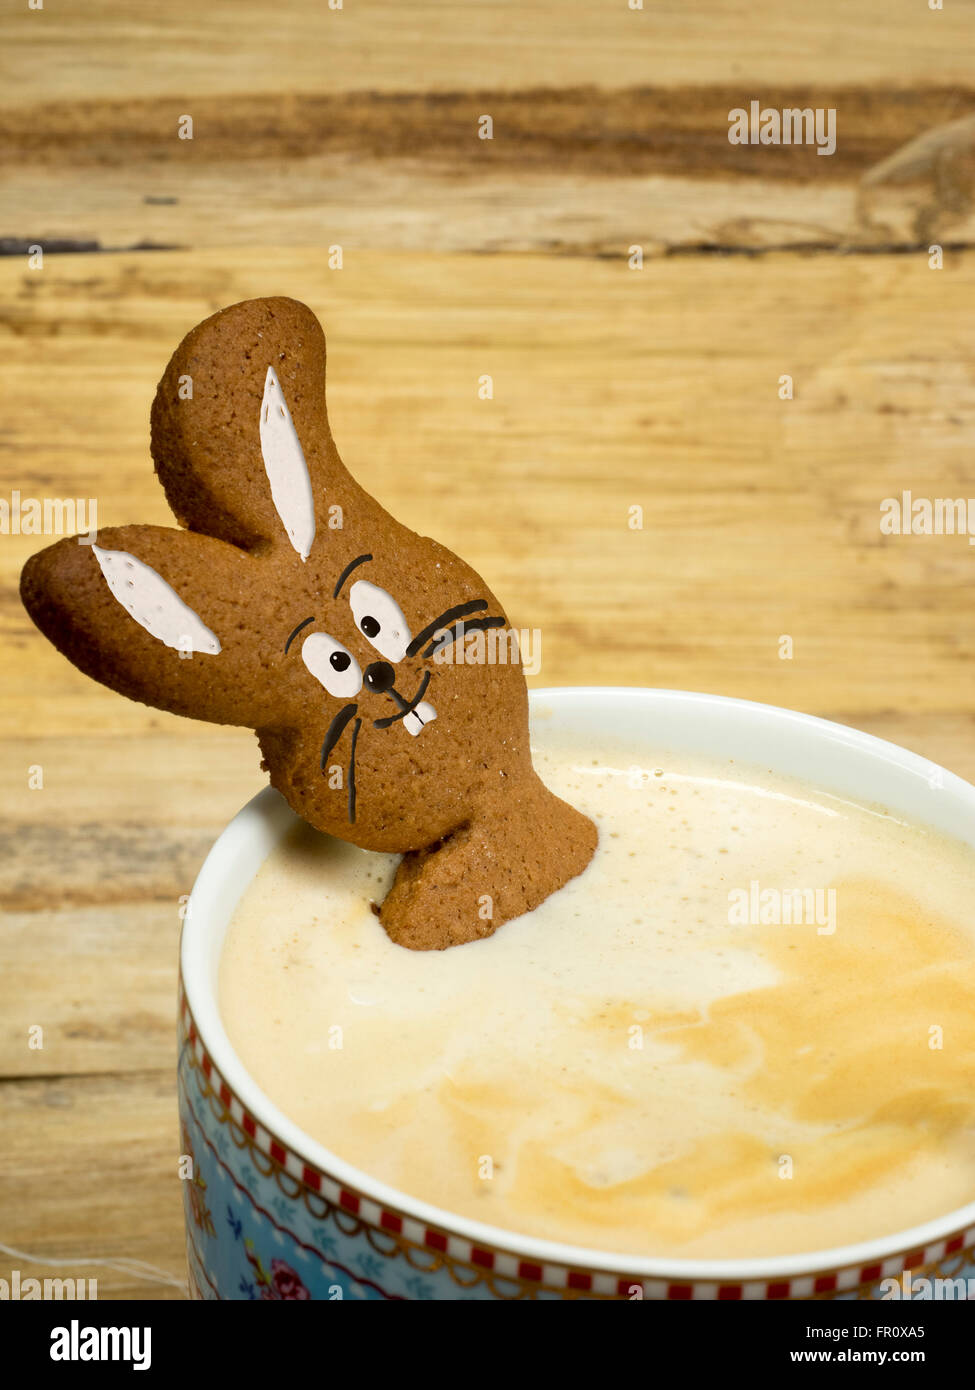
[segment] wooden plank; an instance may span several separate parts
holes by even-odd
[[[474,5],[462,0],[371,0],[367,5],[348,0],[340,11],[316,0],[293,0],[286,8],[270,0],[245,0],[232,10],[173,0],[162,9],[141,8],[136,22],[125,0],[88,0],[82,11],[48,5],[42,12],[10,7],[0,19],[0,51],[17,54],[6,70],[0,100],[7,105],[30,103],[42,92],[74,98],[159,94],[185,104],[187,96],[360,90],[445,92],[464,87],[594,84],[610,88],[645,83],[666,87],[724,81],[730,72],[751,83],[822,81],[876,83],[895,76],[906,84],[967,80],[975,38],[975,15],[970,5],[947,0],[938,12],[921,0],[821,0],[815,5],[741,7],[740,0],[695,0],[694,6],[644,0],[642,10],[584,0],[500,0]]]
[[[975,275],[971,255],[949,255],[944,271],[929,270],[927,257],[663,261],[637,273],[624,263],[565,258],[355,254],[331,273],[316,251],[303,251],[276,265],[273,288],[309,300],[329,326],[331,420],[341,451],[362,482],[407,523],[452,544],[491,579],[514,624],[542,630],[541,683],[644,683],[719,691],[814,710],[967,710],[972,663],[966,642],[970,549],[964,536],[884,537],[879,530],[881,501],[892,495],[964,496],[971,488],[970,430],[975,408],[966,307]],[[262,251],[110,258],[54,257],[34,279],[7,263],[0,267],[11,389],[2,447],[7,477],[27,494],[97,497],[100,524],[168,518],[146,456],[146,407],[172,344],[213,306],[271,289]],[[77,728],[126,737],[165,727],[176,741],[201,737],[201,729],[119,701],[73,672],[32,631],[13,591],[20,564],[39,539],[12,535],[0,544],[0,626],[9,656],[0,706],[28,762],[28,740]],[[247,735],[214,733],[240,753],[249,778],[253,765]],[[478,401],[477,380],[486,371],[495,379],[495,399]],[[796,644],[792,662],[778,659],[778,637],[788,632]],[[795,380],[795,400],[778,400],[779,376]],[[632,505],[644,507],[644,530],[627,528]]]
[[[5,1077],[35,1079],[102,1072],[115,1074],[146,1069],[164,1071],[174,1052],[176,1005],[175,974],[176,940],[175,913],[155,904],[131,903],[122,906],[5,915],[1,958],[5,969],[2,987],[3,1014],[0,1026],[0,1069]]]
[[[152,893],[133,890],[125,903],[112,903],[110,881],[104,903],[85,908],[72,906],[70,900],[47,910],[6,911],[0,943],[0,1076],[36,1080],[47,1077],[140,1071],[174,1072],[177,1004],[176,963],[179,923],[176,896],[169,902],[154,901]],[[114,831],[119,843],[153,861],[148,849],[130,829],[120,825]],[[71,890],[70,872],[56,860],[47,867],[51,879],[62,873]],[[89,851],[97,854],[102,847],[94,836]]]
[[[6,1082],[0,1086],[0,1128],[3,1134],[3,1174],[0,1198],[0,1274],[8,1279],[15,1268],[23,1278],[96,1278],[98,1298],[168,1299],[185,1297],[186,1274],[180,1188],[177,1167],[180,1145],[175,1107],[174,1062],[171,1072]],[[142,1261],[154,1268],[138,1272],[111,1267],[103,1262]]]
[[[607,176],[766,177],[773,181],[850,181],[923,131],[972,115],[975,105],[972,86],[939,84],[914,90],[899,81],[867,89],[830,83],[766,86],[757,100],[760,108],[831,111],[829,125],[800,122],[805,138],[793,144],[792,127],[782,140],[729,140],[730,112],[748,108],[752,98],[739,82],[665,89],[646,84],[604,91],[594,86],[523,89],[491,88],[444,94],[432,102],[427,94],[365,92],[200,98],[195,104],[190,138],[178,138],[179,117],[171,101],[135,95],[124,100],[60,101],[22,108],[2,108],[2,165],[97,170],[152,168],[175,187],[203,166],[209,175],[232,161],[248,162],[253,196],[260,195],[265,176],[290,163],[298,175],[308,159],[348,159],[385,168],[410,159],[414,177],[426,167],[442,179],[474,179],[507,171],[528,175],[565,170],[600,183]],[[481,131],[482,112],[491,116],[490,135]],[[301,191],[293,188],[291,202],[300,201]]]
[[[675,248],[856,247],[971,240],[975,226],[975,91],[965,87],[907,88],[900,82],[871,89],[828,86],[764,88],[762,106],[833,109],[836,121],[836,151],[824,159],[814,144],[730,144],[728,112],[752,99],[740,84],[702,87],[474,91],[443,96],[361,93],[312,96],[206,97],[194,102],[194,140],[176,139],[176,109],[165,99],[51,103],[0,112],[0,164],[5,165],[7,250],[72,239],[105,248],[275,245],[410,250],[537,250],[618,255],[638,243],[648,257]],[[493,116],[493,139],[476,138],[480,112]]]

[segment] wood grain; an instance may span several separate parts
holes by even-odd
[[[362,481],[407,523],[459,548],[492,578],[516,625],[541,628],[544,661],[536,683],[592,681],[686,685],[815,709],[956,708],[971,667],[965,586],[971,554],[965,537],[883,537],[879,529],[881,501],[905,489],[931,496],[963,495],[971,477],[970,446],[975,403],[969,314],[975,258],[959,253],[933,271],[925,257],[671,261],[633,272],[624,259],[355,255],[331,272],[317,252],[294,252],[269,275],[263,252],[52,259],[39,275],[5,263],[4,331],[24,352],[3,446],[9,475],[30,496],[70,482],[70,495],[97,499],[100,525],[169,519],[146,456],[146,406],[172,342],[215,306],[271,288],[309,301],[329,328],[331,420],[341,452]],[[5,592],[0,618],[12,651],[3,698],[24,739],[49,731],[59,709],[71,708],[87,732],[173,728],[172,738],[199,737],[198,729],[121,702],[92,686],[34,637],[12,589],[20,566],[37,541],[6,537],[0,556]],[[778,660],[778,637],[795,638],[795,660]],[[481,374],[494,377],[494,400],[476,397]],[[795,400],[777,398],[782,374],[794,377]],[[642,531],[627,527],[632,505],[645,509]],[[240,735],[241,757],[253,757],[250,735]]]
[[[975,8],[955,3],[933,13],[919,0],[753,7],[729,0],[631,10],[576,0],[492,3],[242,4],[135,8],[123,0],[93,0],[82,9],[9,10],[0,19],[0,50],[9,61],[0,93],[0,334],[6,366],[0,497],[95,498],[100,525],[171,520],[148,460],[148,404],[173,345],[202,316],[250,294],[289,293],[309,302],[327,325],[332,430],[350,468],[402,521],[453,546],[490,578],[515,624],[541,630],[542,667],[530,684],[644,684],[722,692],[824,714],[890,738],[975,779],[975,715],[968,537],[882,536],[879,503],[906,488],[932,498],[974,495],[975,355],[968,305],[975,289],[975,92],[971,77]],[[171,1283],[141,1283],[129,1271],[0,1261],[34,1276],[95,1273],[101,1297],[178,1297],[184,1272],[173,1069],[178,909],[215,834],[263,781],[251,732],[209,728],[122,701],[72,670],[31,628],[15,594],[20,566],[49,536],[0,535],[0,908],[0,1243],[46,1260],[145,1259]],[[729,146],[726,111],[755,97],[765,104],[837,105],[838,155]],[[111,250],[148,243],[180,250],[74,255],[52,251],[57,239]],[[471,138],[482,109],[497,118],[493,143]],[[173,136],[181,112],[196,118],[192,145]],[[945,242],[944,270],[929,269],[929,241]],[[26,246],[46,245],[43,270],[28,269]],[[494,400],[477,399],[482,374],[494,377]],[[628,268],[630,245],[644,246],[644,269]],[[782,375],[794,378],[794,400],[778,399]],[[328,269],[331,245],[343,246],[343,269]],[[794,659],[779,659],[781,635],[793,637]],[[40,1025],[45,1047],[31,1050],[28,1029]]]
[[[40,1258],[29,1261],[0,1251],[0,1268],[21,1270],[21,1278],[95,1278],[99,1298],[169,1299],[185,1297],[185,1265],[177,1158],[180,1146],[176,1117],[174,1028],[156,1050],[152,1070],[119,1072],[104,1075],[5,1080],[0,1087],[0,1125],[4,1137],[2,1205],[0,1211],[4,1247]],[[153,1267],[137,1274],[104,1262],[142,1260]]]
[[[975,90],[961,86],[764,86],[762,108],[834,111],[837,148],[824,158],[815,144],[731,144],[728,112],[748,106],[751,89],[741,83],[708,86],[491,90],[430,94],[368,92],[320,95],[198,96],[192,103],[193,139],[178,139],[179,108],[170,98],[67,102],[0,110],[0,164],[7,187],[2,243],[10,253],[75,241],[90,249],[249,245],[263,235],[282,245],[338,245],[347,250],[519,250],[616,255],[636,243],[650,256],[676,250],[777,248],[861,249],[971,240],[975,223]],[[492,139],[478,138],[480,113],[492,117]]]
[[[868,85],[897,74],[906,86],[934,80],[959,83],[970,78],[975,16],[971,5],[945,0],[942,11],[931,11],[923,0],[842,0],[750,6],[739,0],[643,0],[643,10],[585,0],[500,0],[473,4],[466,0],[345,0],[340,12],[321,0],[294,0],[286,6],[270,0],[219,0],[204,6],[193,0],[172,0],[163,7],[134,6],[130,0],[88,0],[82,9],[60,9],[49,2],[43,12],[11,7],[0,18],[0,51],[11,55],[0,93],[4,105],[33,104],[41,92],[68,98],[165,95],[180,99],[201,94],[378,90],[439,92],[469,88],[640,84],[648,80],[665,87],[725,81],[730,73],[753,82],[853,82]]]

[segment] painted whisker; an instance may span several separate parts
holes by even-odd
[[[341,737],[349,722],[357,712],[357,703],[352,703],[345,706],[332,720],[323,743],[320,762],[321,771],[325,771],[327,758]]]
[[[500,615],[490,617],[461,620],[453,624],[452,629],[443,636],[432,641],[422,655],[424,659],[431,657],[436,652],[441,651],[467,632],[472,631],[481,631],[493,628],[504,626],[506,622],[505,616]]]
[[[454,622],[458,619],[487,607],[487,600],[474,600],[454,606],[442,613],[439,618],[429,624],[415,637],[410,642],[406,649],[406,655],[412,657],[416,655],[424,644],[441,628]]]
[[[362,718],[356,718],[353,730],[350,755],[348,779],[348,815],[350,823],[355,824],[356,793],[355,774],[355,759],[356,745],[362,722]]]

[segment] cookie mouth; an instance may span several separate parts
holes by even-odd
[[[436,709],[423,699],[431,678],[431,672],[425,672],[413,697],[408,701],[393,687],[387,692],[399,706],[399,711],[394,715],[373,721],[373,728],[386,729],[401,720],[408,732],[415,737],[419,735],[425,726],[436,718]]]

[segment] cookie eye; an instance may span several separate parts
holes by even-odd
[[[335,639],[323,632],[313,632],[302,643],[301,656],[306,667],[331,695],[342,698],[354,697],[361,690],[362,678],[360,667],[354,657]]]
[[[390,662],[399,662],[404,657],[411,638],[411,633],[403,613],[391,595],[383,589],[365,580],[358,580],[350,589],[349,600],[356,625],[377,651]]]

